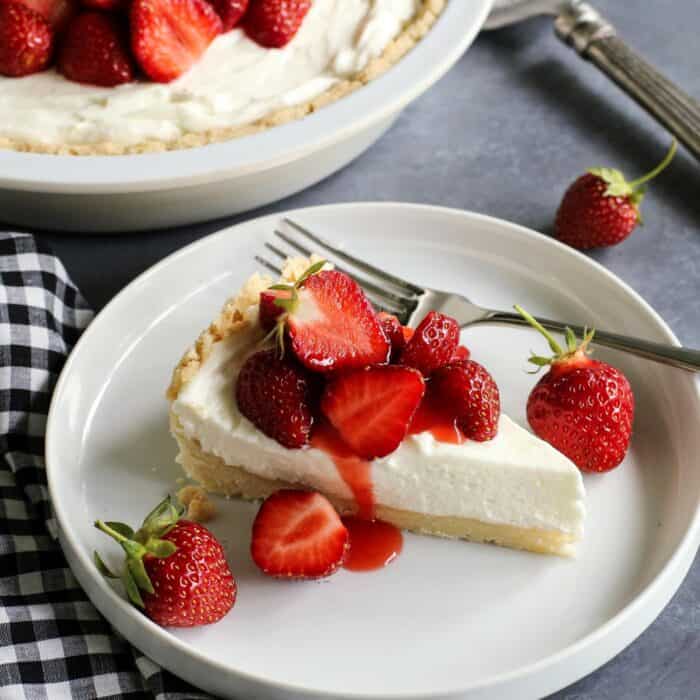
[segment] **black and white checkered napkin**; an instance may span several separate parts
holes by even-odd
[[[162,669],[116,634],[89,601],[72,574],[55,539],[56,532],[49,503],[44,464],[44,433],[51,394],[67,354],[93,316],[60,262],[42,244],[29,235],[0,233],[0,474],[0,700],[91,700],[95,698],[155,698],[159,700],[204,699],[208,697]]]

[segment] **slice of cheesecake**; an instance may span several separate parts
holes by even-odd
[[[170,402],[170,427],[180,449],[178,459],[187,474],[211,492],[250,499],[264,498],[280,488],[307,488],[326,494],[340,512],[367,514],[411,531],[545,553],[572,555],[583,534],[584,490],[580,472],[568,458],[502,414],[496,436],[487,442],[443,440],[437,432],[428,430],[408,434],[393,453],[367,462],[351,455],[320,425],[307,448],[290,450],[262,432],[239,411],[235,397],[236,378],[246,358],[259,348],[265,334],[258,321],[259,296],[273,281],[255,274],[236,297],[227,302],[218,318],[200,336],[175,369],[167,395]],[[288,260],[283,272],[283,281],[294,282],[309,265],[308,259]]]

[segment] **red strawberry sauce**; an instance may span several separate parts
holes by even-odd
[[[328,422],[322,420],[314,426],[311,439],[311,445],[326,452],[333,460],[339,473],[353,494],[358,507],[357,516],[342,519],[350,533],[350,552],[344,564],[345,568],[352,571],[368,571],[383,568],[398,556],[403,546],[403,537],[401,531],[393,525],[374,519],[374,498],[371,474],[371,463],[357,456]],[[429,431],[437,441],[461,445],[466,439],[457,426],[454,418],[446,414],[427,396],[421,403],[409,429],[409,435]]]

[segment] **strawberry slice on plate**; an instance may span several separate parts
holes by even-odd
[[[212,6],[205,0],[134,0],[130,12],[132,40],[132,50],[140,66],[150,79],[156,82],[170,82],[189,70],[223,29],[222,21]]]
[[[370,303],[359,285],[346,274],[333,270],[322,270],[323,260],[309,268],[294,286],[278,285],[271,289],[292,289],[291,299],[281,301],[286,312],[285,323],[292,351],[303,365],[314,371],[327,373],[336,371],[357,369],[369,365],[387,362],[390,350],[390,344]]]
[[[349,446],[361,457],[367,460],[388,455],[397,448],[406,435],[412,419],[425,392],[425,383],[420,373],[414,369],[395,365],[378,365],[338,376],[328,383],[321,399],[321,410]]]
[[[329,501],[320,493],[291,490],[280,490],[268,497],[262,505],[253,523],[251,549],[251,554],[255,563],[266,575],[290,579],[321,578],[335,573],[346,557],[349,547],[349,535],[338,514]]]

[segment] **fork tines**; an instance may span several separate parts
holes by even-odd
[[[386,272],[342,250],[309,229],[289,219],[284,219],[282,223],[290,230],[291,234],[277,228],[273,233],[295,252],[290,253],[271,243],[265,242],[265,248],[277,258],[283,261],[291,255],[300,253],[308,258],[314,253],[322,256],[338,270],[352,277],[363,289],[370,300],[376,308],[403,317],[409,316],[416,307],[420,296],[424,293],[423,289],[401,278]],[[279,275],[282,269],[264,257],[256,255],[255,260],[267,269]],[[313,249],[306,246],[313,243]],[[304,240],[305,244],[298,239]]]

